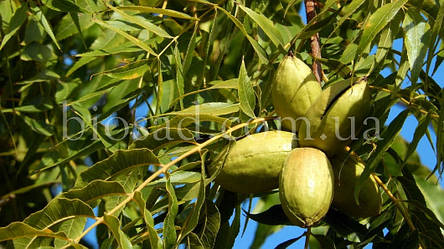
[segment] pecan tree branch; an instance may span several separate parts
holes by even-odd
[[[323,73],[322,69],[321,64],[318,59],[322,58],[321,53],[320,42],[318,33],[317,33],[312,36],[311,35],[310,41],[311,49],[313,60],[312,69],[315,76],[318,81],[319,83],[323,77]],[[305,6],[307,20],[307,24],[308,23],[316,16],[316,0],[304,0]]]

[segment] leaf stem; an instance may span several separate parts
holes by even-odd
[[[311,226],[308,226],[307,229],[306,234],[305,232],[306,238],[304,248],[304,249],[308,249],[309,247],[309,241],[311,233]]]
[[[164,165],[150,176],[138,187],[131,193],[128,194],[126,199],[121,202],[115,207],[106,214],[112,215],[122,208],[133,199],[134,193],[140,191],[147,186],[150,182],[154,180],[160,175],[165,173],[168,169],[182,160],[195,153],[201,151],[205,147],[213,143],[224,136],[249,125],[263,122],[277,118],[278,117],[265,117],[254,119],[248,122],[242,123],[230,128],[223,132],[198,145],[175,159]],[[77,237],[74,241],[77,243],[89,232],[100,224],[104,222],[104,216],[98,218],[92,225],[83,231],[81,235]],[[62,248],[67,248],[66,246]]]
[[[373,173],[371,175],[377,183],[380,187],[381,186],[384,191],[398,208],[409,226],[412,231],[415,231],[416,229],[404,205],[402,205],[399,199],[395,197],[387,187],[378,176]]]
[[[404,206],[398,198],[396,198],[384,183],[376,174],[373,173],[369,176],[372,177],[376,182],[384,191],[393,202],[400,211],[402,215],[406,221],[411,230],[415,232],[416,228],[413,223],[407,211]],[[356,155],[354,151],[350,152],[355,155]],[[358,155],[359,160],[361,161],[359,156]]]
[[[372,85],[369,85],[369,88],[375,89],[381,91],[389,93],[393,96],[399,98],[400,101],[406,105],[409,106],[413,107],[418,111],[426,115],[430,115],[432,118],[439,119],[439,115],[436,114],[423,109],[419,106],[413,102],[406,99],[406,97],[392,90],[385,88]]]

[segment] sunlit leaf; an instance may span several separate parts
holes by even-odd
[[[141,77],[148,69],[147,61],[141,60],[143,61],[137,61],[108,71],[104,72],[104,74],[112,78],[127,80]]]
[[[123,7],[119,7],[119,9],[126,10],[131,10],[143,13],[151,13],[162,14],[164,15],[182,19],[194,19],[194,18],[184,13],[170,9],[156,8],[144,6],[121,6]]]
[[[423,62],[426,55],[427,49],[427,44],[429,44],[430,32],[429,33],[430,28],[429,24],[422,18],[420,14],[414,11],[408,11],[405,16],[403,23],[404,34],[405,44],[406,48],[411,71],[411,79],[412,83],[416,83],[419,76],[419,73],[423,65]]]
[[[239,5],[240,8],[258,24],[261,28],[267,35],[273,43],[276,46],[283,45],[283,42],[279,32],[278,31],[271,21],[264,16],[255,12],[249,8],[245,6],[241,5]]]
[[[22,7],[16,10],[9,24],[8,29],[2,39],[2,41],[0,45],[0,50],[5,46],[8,41],[12,38],[22,25],[25,21],[27,17],[26,13],[28,10],[26,5],[23,5]]]
[[[374,37],[389,23],[407,1],[408,0],[400,0],[395,2],[386,4],[379,8],[373,13],[365,24],[363,28],[363,32],[361,37],[357,51],[357,54],[361,54],[364,49],[372,42]]]
[[[182,116],[187,116],[192,115],[190,116],[207,115],[213,115],[217,116],[231,114],[239,111],[239,106],[238,104],[234,104],[218,102],[214,102],[212,103],[206,103],[199,105],[195,105],[178,112],[170,112],[170,114],[173,114]]]

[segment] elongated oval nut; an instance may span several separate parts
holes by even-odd
[[[301,146],[314,147],[321,149],[330,156],[337,154],[343,151],[345,146],[349,144],[354,139],[361,127],[364,120],[370,111],[371,105],[371,101],[370,91],[366,81],[361,81],[351,86],[349,80],[344,80],[333,85],[325,89],[312,106],[308,110],[306,114],[307,121],[300,122],[299,131],[299,140]]]
[[[333,206],[344,213],[357,218],[364,218],[379,215],[381,208],[381,202],[382,202],[377,183],[375,181],[372,177],[369,178],[363,182],[359,195],[359,206],[354,199],[354,191],[365,166],[350,155],[349,159],[344,156],[333,158],[332,163],[335,176],[335,184]]]
[[[303,227],[313,226],[324,217],[328,210],[332,201],[333,195],[334,174],[327,156],[321,151],[316,148],[297,148],[292,151],[288,157],[282,169],[279,188],[280,194],[280,198],[283,210],[293,224]]]
[[[214,181],[229,191],[241,193],[257,193],[269,191],[279,186],[279,174],[285,160],[290,152],[296,145],[296,139],[295,134],[283,131],[269,131],[251,135],[239,140],[234,143],[229,150],[228,155],[219,159],[217,163],[210,168],[210,172],[215,170],[221,166],[220,172]]]
[[[296,132],[297,128],[297,119],[305,115],[308,109],[314,102],[322,92],[322,88],[309,67],[302,61],[296,57],[288,54],[282,61],[278,67],[272,85],[272,102],[277,113],[282,119],[282,126],[286,129]]]

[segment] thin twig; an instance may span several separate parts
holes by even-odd
[[[399,93],[386,88],[376,86],[372,85],[369,85],[369,88],[375,89],[381,91],[383,91],[389,93],[393,96],[398,97],[400,101],[404,103],[405,105],[410,106],[415,108],[420,112],[427,115],[430,115],[432,118],[439,119],[439,115],[430,112],[421,108],[421,106],[419,106],[411,101],[407,100],[406,97],[400,94]]]
[[[164,1],[161,8],[164,9],[166,9],[168,2],[168,0],[164,0]],[[159,17],[162,18],[163,18],[163,14],[159,14]]]
[[[312,35],[310,39],[311,50],[313,59],[312,69],[315,76],[319,83],[322,79],[324,74],[323,73],[320,61],[318,59],[322,58],[321,53],[320,42],[318,33],[317,33],[313,35]],[[304,0],[305,6],[307,20],[307,24],[308,23],[316,16],[316,0]]]
[[[415,232],[416,228],[413,223],[404,205],[402,205],[399,199],[395,197],[387,187],[378,176],[373,173],[371,175],[378,185],[382,187],[382,188],[398,208],[405,219],[411,230]]]
[[[230,128],[224,132],[221,133],[198,145],[194,148],[166,164],[154,173],[149,177],[138,187],[132,192],[128,194],[126,199],[121,202],[115,207],[106,214],[111,215],[115,213],[122,208],[133,199],[134,193],[143,190],[150,182],[154,180],[160,175],[165,173],[171,167],[175,165],[182,160],[195,153],[201,151],[205,147],[213,143],[224,136],[249,125],[263,122],[274,119],[277,117],[266,117],[262,118],[258,118],[250,121],[251,122],[242,123]],[[96,219],[95,223],[83,231],[83,233],[74,240],[77,243],[88,233],[94,228],[105,221],[103,216]],[[66,246],[63,248],[67,248]]]
[[[373,173],[369,176],[371,177],[375,180],[377,184],[381,187],[388,196],[400,211],[402,215],[406,221],[412,231],[415,231],[416,229],[407,211],[404,206],[398,198],[396,198],[384,183],[376,174]],[[359,162],[364,163],[360,157],[353,151],[349,152],[357,157],[355,157]],[[347,145],[346,151],[350,151],[350,149]]]

